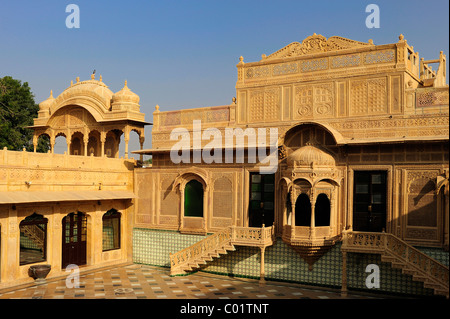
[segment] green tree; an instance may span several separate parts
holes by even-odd
[[[0,79],[0,149],[6,147],[11,150],[21,151],[24,147],[29,151],[33,151],[32,136],[33,138],[33,131],[25,127],[33,125],[33,118],[37,118],[39,107],[35,102],[33,94],[30,89],[27,82],[21,83],[21,81],[14,79],[10,76],[6,76]],[[40,138],[37,149],[37,151],[46,152],[49,148],[49,140]]]

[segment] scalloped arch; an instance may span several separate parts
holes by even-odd
[[[78,95],[75,97],[71,97],[63,100],[51,107],[50,111],[52,115],[48,120],[46,124],[48,125],[53,118],[53,116],[56,112],[65,107],[72,106],[78,106],[83,108],[91,114],[98,123],[104,120],[104,111],[107,106],[100,101],[91,97]]]
[[[345,143],[342,134],[332,127],[327,123],[320,122],[314,121],[304,121],[306,122],[301,122],[297,123],[288,129],[284,134],[279,137],[279,144],[277,145],[285,145],[285,140],[287,135],[292,132],[304,125],[314,125],[319,127],[331,134],[335,141],[337,145]]]

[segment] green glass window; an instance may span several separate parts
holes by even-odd
[[[121,215],[116,209],[111,209],[103,215],[103,251],[111,250],[116,249],[120,249],[120,221]]]
[[[184,216],[189,217],[203,217],[203,185],[196,180],[192,180],[187,183],[184,192]]]

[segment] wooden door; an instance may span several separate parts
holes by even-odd
[[[353,229],[356,231],[380,232],[386,229],[386,213],[387,205],[386,198],[387,194],[386,171],[355,171],[354,176],[353,216]]]
[[[250,173],[250,189],[249,212],[249,227],[261,227],[263,224],[267,227],[272,226],[274,221],[274,174],[268,174]]]
[[[62,223],[62,268],[64,268],[70,264],[74,264],[78,266],[86,264],[87,223],[87,219],[86,215],[80,212],[75,213],[71,213],[64,217]]]

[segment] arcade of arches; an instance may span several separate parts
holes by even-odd
[[[33,143],[35,152],[40,137],[44,135],[50,142],[50,153],[54,153],[56,139],[65,138],[65,144],[68,149],[63,151],[69,155],[74,155],[119,158],[119,145],[122,137],[125,144],[124,157],[129,158],[129,143],[132,133],[137,134],[141,150],[145,141],[144,126],[150,124],[144,121],[144,114],[139,112],[139,97],[128,88],[126,80],[123,89],[114,93],[102,82],[102,78],[96,81],[93,74],[90,80],[80,82],[78,77],[75,85],[72,81],[70,87],[54,99],[52,91],[49,98],[39,104],[40,110],[33,126],[34,132]]]

